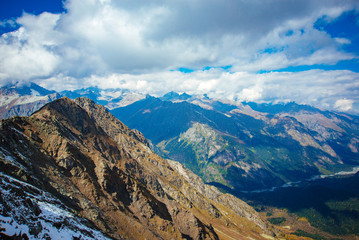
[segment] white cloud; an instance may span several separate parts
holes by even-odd
[[[263,90],[260,86],[256,85],[254,86],[249,88],[245,88],[238,94],[237,99],[240,101],[255,101],[262,100],[262,94]]]
[[[0,81],[13,80],[24,80],[24,81],[38,77],[48,76],[53,73],[53,72],[61,61],[61,59],[51,48],[57,44],[56,33],[52,30],[56,25],[59,16],[54,14],[45,13],[39,16],[25,15],[17,22],[23,26],[13,32],[3,34],[0,39]]]
[[[298,73],[278,73],[256,74],[259,70],[274,70],[294,66],[322,64],[335,64],[339,61],[353,59],[357,56],[342,51],[342,44],[352,44],[348,38],[333,38],[328,34],[313,27],[316,21],[323,17],[328,21],[332,21],[346,11],[353,9],[359,9],[357,1],[286,0],[272,1],[247,0],[243,1],[193,0],[164,0],[152,1],[142,0],[122,1],[100,0],[65,0],[66,13],[58,14],[43,13],[37,16],[26,14],[15,21],[21,27],[16,31],[0,36],[0,85],[13,80],[36,81],[44,86],[60,89],[97,85],[101,87],[117,87],[133,89],[154,94],[161,94],[172,90],[191,93],[208,93],[214,96],[263,101],[281,99],[285,100],[290,99],[311,104],[334,107],[336,100],[356,94],[351,88],[356,86],[358,74],[347,71],[333,71],[329,72],[317,70]],[[175,70],[180,67],[199,69],[209,66],[218,67],[232,65],[231,73],[218,68],[184,74]],[[358,100],[353,98],[354,104]]]
[[[359,113],[355,106],[359,101],[359,97],[358,93],[359,89],[359,73],[355,73],[350,71],[334,71],[314,70],[298,72],[272,72],[260,74],[245,72],[237,72],[231,73],[221,69],[212,69],[204,71],[195,71],[191,73],[184,73],[177,71],[168,71],[138,74],[112,74],[100,77],[95,75],[82,79],[82,83],[81,87],[86,87],[96,85],[102,88],[120,88],[134,90],[159,96],[173,90],[180,92],[186,92],[190,94],[207,94],[211,97],[225,99],[243,101],[274,102],[281,102],[294,101],[301,104],[307,104],[316,106],[325,109],[333,109],[343,111],[348,111],[354,113]],[[67,79],[59,75],[58,79],[54,78],[44,81],[42,85],[48,88],[54,88],[59,90],[70,89],[76,79]]]
[[[334,105],[334,108],[338,109],[340,111],[348,111],[352,110],[352,109],[354,102],[353,100],[347,99],[340,99],[336,101]]]
[[[346,44],[351,44],[351,41],[349,39],[343,38],[334,38],[337,43],[338,41],[338,43],[343,45]]]

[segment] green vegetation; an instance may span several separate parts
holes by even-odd
[[[336,235],[355,234],[359,234],[359,198],[352,198],[344,200],[332,200],[325,202],[322,206],[318,206],[317,208],[304,209],[297,212],[298,215],[305,217],[311,222],[313,226],[317,227],[322,230]]]
[[[269,218],[268,221],[273,224],[275,225],[279,225],[287,220],[285,219],[287,218],[281,217],[272,217],[274,218]]]
[[[312,238],[314,240],[325,240],[327,239],[317,234],[312,234],[299,229],[297,231],[293,233],[295,235],[305,237]]]
[[[312,226],[317,228],[324,232],[330,233],[339,237],[352,234],[359,236],[359,174],[351,177],[343,177],[324,179],[313,182],[309,182],[300,187],[292,187],[284,188],[271,192],[266,192],[241,196],[257,208],[260,206],[270,206],[282,209],[287,209],[288,212],[296,214],[300,218],[307,219]],[[268,220],[276,224],[277,219],[273,218]],[[317,236],[313,239],[324,239]],[[312,238],[314,236],[307,236]],[[301,234],[305,233],[299,232]]]

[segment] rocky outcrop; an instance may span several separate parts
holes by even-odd
[[[3,120],[0,126],[0,161],[2,176],[10,176],[50,194],[60,202],[61,208],[71,211],[75,217],[86,219],[85,225],[95,227],[114,239],[227,239],[231,237],[237,239],[264,239],[263,234],[274,234],[252,209],[243,202],[230,195],[224,195],[214,188],[204,185],[203,182],[195,183],[196,176],[184,169],[159,157],[152,152],[141,134],[128,128],[115,118],[104,108],[87,99],[77,99],[76,103],[67,98],[63,98],[46,105],[30,117],[19,117]]]
[[[142,133],[135,129],[131,129],[129,128],[116,118],[104,107],[94,103],[96,102],[84,97],[76,98],[74,101],[85,110],[86,110],[88,114],[95,119],[98,125],[102,127],[103,130],[119,144],[125,149],[130,146],[128,144],[139,142],[143,144],[147,147],[151,146],[148,141],[143,135]]]

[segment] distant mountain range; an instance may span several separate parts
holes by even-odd
[[[28,116],[41,107],[47,103],[59,98],[61,95],[54,91],[50,91],[41,87],[34,83],[22,84],[16,83],[18,84],[11,84],[0,88],[0,119],[8,118],[12,116]]]
[[[0,238],[5,239],[264,239],[273,239],[280,232],[263,220],[253,208],[232,195],[222,193],[212,186],[207,185],[197,176],[177,162],[164,160],[150,150],[149,143],[139,131],[130,129],[116,118],[105,108],[86,98],[78,98],[74,101],[64,97],[47,104],[29,117],[14,117],[0,121]]]
[[[106,106],[112,114],[131,128],[139,130],[150,142],[152,148],[162,157],[171,159],[181,163],[199,176],[206,182],[233,193],[240,191],[249,191],[269,188],[282,185],[287,182],[293,182],[298,181],[322,174],[328,174],[359,165],[359,117],[351,115],[321,110],[310,106],[293,103],[279,104],[264,104],[249,102],[240,103],[210,98],[206,95],[192,96],[185,93],[179,94],[172,91],[160,98],[150,96],[125,90],[115,89],[102,90],[97,88],[88,88],[74,91],[65,91],[60,93],[73,99],[78,97],[85,96],[92,99],[97,103]]]
[[[96,87],[89,87],[89,88],[70,91],[64,91],[60,92],[62,96],[70,97],[68,98],[75,99],[79,97],[86,97],[92,100],[96,103],[104,106],[108,109],[112,109],[128,105],[145,98],[146,95],[136,92],[124,89],[100,89]]]
[[[110,110],[116,117],[132,128],[136,128],[152,141],[160,155],[180,162],[200,176],[206,181],[229,191],[247,191],[273,187],[287,182],[291,182],[309,178],[315,175],[327,174],[353,166],[359,165],[359,117],[350,115],[320,110],[312,107],[293,103],[279,105],[248,103],[233,103],[210,99],[204,96],[198,97],[181,96],[172,93],[160,98],[149,97],[124,107]]]

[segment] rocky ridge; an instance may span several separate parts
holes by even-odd
[[[112,238],[121,239],[246,239],[264,239],[274,235],[273,230],[251,207],[231,195],[221,193],[214,188],[206,185],[180,164],[166,161],[151,152],[147,140],[137,131],[131,130],[114,117],[103,107],[96,105],[89,99],[81,98],[74,102],[67,98],[63,98],[46,105],[29,117],[16,117],[1,121],[0,128],[0,162],[3,182],[9,176],[52,195],[59,201],[62,209],[69,209],[74,216],[84,220],[86,226],[94,226]],[[13,216],[5,216],[12,219],[14,224],[20,221]],[[33,236],[40,236],[29,232]],[[5,217],[3,210],[1,214]]]

